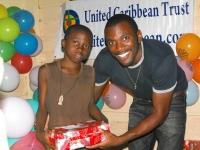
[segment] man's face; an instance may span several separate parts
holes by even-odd
[[[139,44],[137,36],[137,33],[134,33],[130,26],[127,22],[123,22],[119,23],[114,26],[107,28],[105,34],[106,42],[109,49],[111,53],[123,66],[127,67],[133,65],[136,57],[138,53],[139,49]]]

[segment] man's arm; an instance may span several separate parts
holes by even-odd
[[[105,140],[102,142],[92,146],[88,146],[86,147],[90,149],[97,148],[107,148],[116,146],[121,145],[128,142],[128,141],[133,140],[146,134],[150,132],[163,123],[167,116],[170,108],[173,91],[171,91],[171,92],[159,94],[155,93],[153,93],[152,101],[153,105],[153,111],[151,115],[150,115],[142,121],[136,126],[130,130],[126,132],[120,136],[117,136],[111,133],[104,131],[102,131],[105,137]]]

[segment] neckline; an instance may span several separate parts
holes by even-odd
[[[141,46],[142,52],[142,56],[140,60],[136,65],[132,66],[128,66],[127,68],[132,69],[136,68],[141,65],[144,59],[144,50],[143,41],[141,41]]]
[[[79,73],[78,73],[75,75],[74,76],[70,75],[64,73],[61,68],[61,61],[57,61],[56,64],[59,71],[60,73],[62,70],[63,77],[64,76],[74,78],[76,78],[79,74],[79,77],[82,72],[83,68],[83,64],[81,61],[81,67]]]

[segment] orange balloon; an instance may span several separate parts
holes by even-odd
[[[107,82],[102,93],[101,92],[101,96],[105,96],[107,93],[109,89],[109,82]]]
[[[196,59],[198,60],[195,60],[192,64],[194,71],[193,79],[198,83],[200,83],[200,59]]]
[[[178,40],[176,44],[176,51],[179,57],[183,60],[189,61],[190,62],[194,61],[199,58],[200,54],[200,37],[193,33],[185,33],[187,34],[183,34]]]
[[[35,30],[33,28],[28,31],[29,32],[35,34],[36,34]]]

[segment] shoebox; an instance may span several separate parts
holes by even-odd
[[[65,126],[57,127],[54,128],[52,133],[49,135],[49,139],[52,145],[53,145],[59,150],[74,150],[80,148],[82,148],[89,145],[93,145],[98,143],[102,141],[104,137],[100,130],[101,129],[105,130],[109,132],[110,132],[110,128],[109,124],[94,120],[89,120],[91,121],[83,122],[79,123]]]

